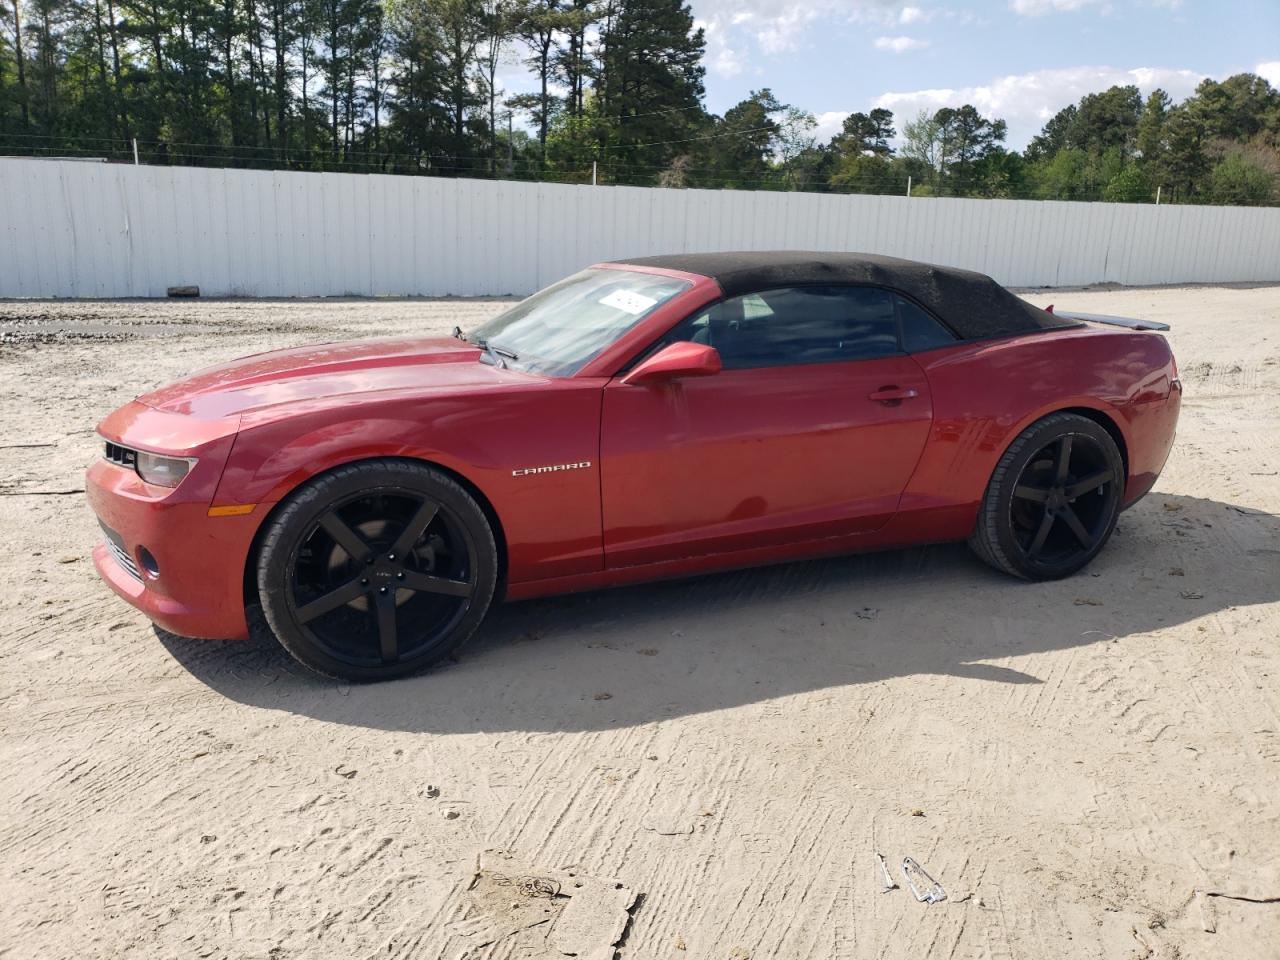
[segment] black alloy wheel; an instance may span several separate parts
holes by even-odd
[[[985,494],[970,545],[980,557],[998,569],[1033,581],[1066,577],[1082,568],[1098,553],[1112,533],[1119,513],[1125,478],[1124,462],[1113,438],[1101,425],[1083,416],[1063,413],[1047,416],[1021,432],[1000,459]]]
[[[446,475],[423,464],[390,460],[365,462],[336,469],[301,489],[272,521],[259,555],[259,585],[265,617],[283,646],[304,665],[326,675],[359,680],[390,679],[420,670],[452,652],[475,630],[491,602],[496,582],[497,563],[495,541],[483,512],[467,491]]]

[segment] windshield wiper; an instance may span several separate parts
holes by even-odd
[[[508,349],[491,345],[486,340],[485,348],[501,357],[511,361],[519,361],[518,355]]]
[[[479,338],[467,341],[479,347],[493,358],[493,364],[506,369],[508,361],[519,361],[518,355],[504,348],[492,346],[488,339]]]

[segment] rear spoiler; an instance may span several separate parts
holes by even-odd
[[[1171,326],[1160,322],[1115,316],[1080,312],[1054,311],[1054,305],[1049,305],[1045,311],[1061,318],[1101,323],[1135,330],[1154,331],[1169,331]]]

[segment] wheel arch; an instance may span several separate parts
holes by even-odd
[[[1129,471],[1127,441],[1121,424],[1093,406],[1071,405],[1044,411],[1024,423],[1002,449],[978,507],[967,543],[978,557],[996,569],[1027,580],[1056,579],[1073,574],[1094,558],[1110,536],[1119,513],[1123,510]],[[1111,469],[1112,455],[1107,451],[1107,469],[1093,487],[1109,484],[1113,491],[1105,513],[1088,518],[1089,527],[1067,504],[1074,503],[1074,497],[1053,506],[1047,496],[1040,497],[1042,513],[1030,549],[1018,545],[1011,499],[1018,496],[1023,473],[1046,446],[1045,431],[1049,431],[1048,443],[1071,435],[1073,418],[1078,432],[1084,419],[1112,439],[1125,481],[1118,485]],[[1061,512],[1074,516],[1076,530],[1088,530],[1087,536],[1077,533],[1077,539],[1083,541],[1083,551],[1078,547],[1056,562],[1051,558],[1047,567],[1037,553]],[[1060,471],[1071,469],[1061,458],[1072,448],[1064,445],[1052,456]]]
[[[307,485],[339,469],[374,461],[399,461],[426,466],[436,470],[458,483],[471,495],[484,514],[492,530],[498,554],[498,579],[494,597],[499,600],[505,591],[508,561],[508,548],[506,535],[500,518],[491,501],[471,479],[458,471],[431,459],[400,454],[384,456],[366,456],[334,464],[301,479],[286,490],[262,518],[256,530],[245,558],[242,576],[244,602],[246,606],[259,603],[256,569],[262,543],[273,520],[297,492]]]
[[[1130,461],[1128,445],[1125,435],[1118,422],[1107,413],[1096,408],[1080,406],[1072,406],[1053,411],[1053,413],[1066,413],[1078,415],[1094,421],[1105,430],[1112,437],[1118,448],[1125,468],[1126,482],[1130,472]]]
[[[1093,421],[1106,430],[1118,447],[1125,469],[1127,482],[1130,470],[1130,447],[1126,429],[1114,410],[1091,398],[1072,397],[1061,404],[1048,406],[1026,415],[1009,428],[991,461],[984,485],[989,481],[990,473],[1007,450],[1026,429],[1047,417],[1057,414],[1074,414]]]
[[[1119,421],[1110,411],[1075,400],[1064,405],[1046,407],[1026,416],[1007,430],[1000,444],[990,451],[984,467],[976,476],[981,476],[981,485],[972,504],[972,512],[964,514],[965,518],[962,525],[970,527],[978,522],[980,502],[1002,457],[1010,447],[1025,430],[1047,417],[1062,413],[1081,416],[1096,423],[1104,429],[1117,445],[1125,472],[1126,488],[1131,472],[1130,450],[1126,432]]]

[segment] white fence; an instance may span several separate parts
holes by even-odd
[[[0,297],[156,297],[172,285],[198,284],[203,294],[219,296],[472,295],[526,294],[592,262],[647,254],[726,249],[812,249],[874,252],[976,269],[1010,286],[1249,281],[1280,281],[1280,209],[919,198],[609,187],[373,175],[288,173],[0,158]]]

